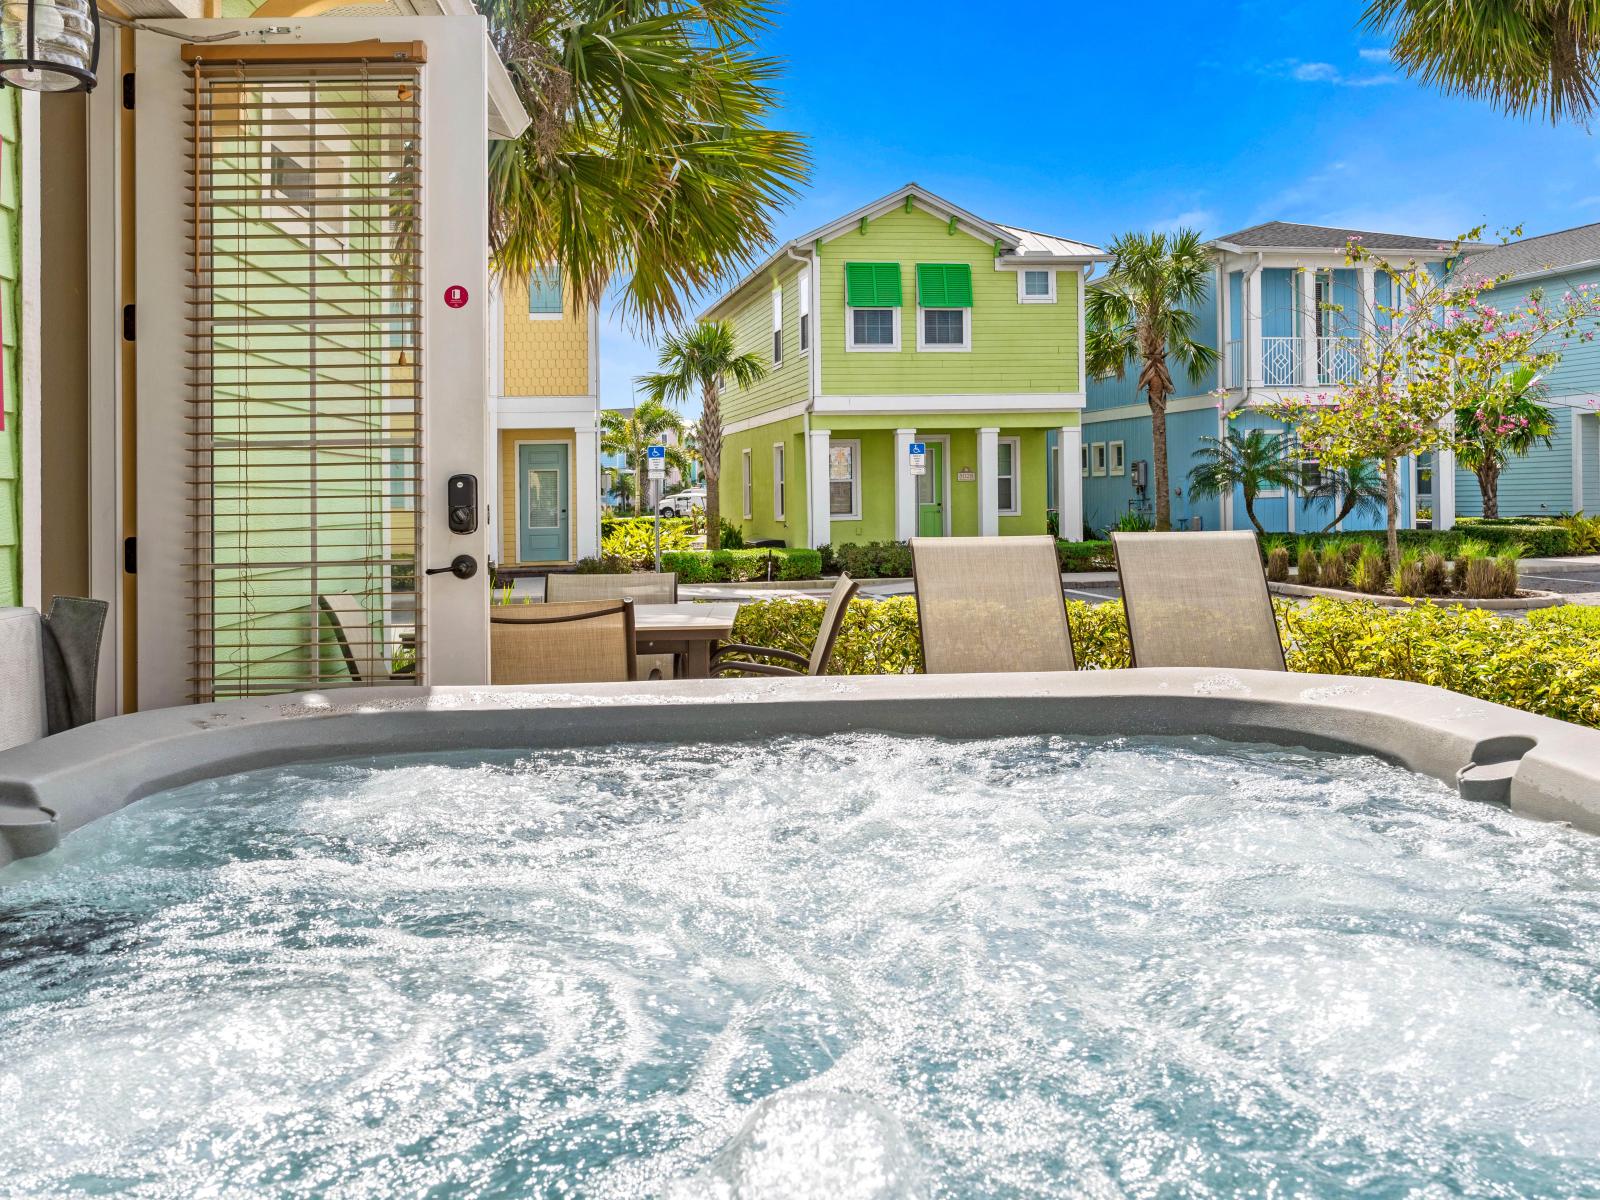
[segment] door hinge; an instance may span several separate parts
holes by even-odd
[[[129,536],[124,539],[123,555],[124,559],[124,570],[126,574],[133,575],[137,573],[137,536]]]
[[[135,305],[129,304],[123,307],[123,336],[124,340],[131,342],[136,340],[136,326]]]
[[[135,109],[135,75],[131,71],[122,75],[122,104],[124,109],[131,110]]]

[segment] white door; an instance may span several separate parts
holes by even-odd
[[[488,297],[486,202],[487,123],[486,36],[480,17],[299,19],[287,35],[259,32],[282,22],[172,20],[163,27],[198,37],[242,29],[242,39],[194,44],[143,31],[136,42],[138,691],[140,708],[236,696],[373,684],[487,682],[488,658],[485,503],[489,494],[485,301]],[[480,481],[475,531],[451,532],[446,482],[461,473]],[[477,560],[475,578],[425,573],[463,554]]]

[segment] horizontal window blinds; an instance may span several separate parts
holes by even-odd
[[[850,262],[845,265],[846,275],[847,305],[851,307],[875,308],[880,307],[899,307],[903,303],[900,265],[896,263],[866,262]]]
[[[197,701],[313,688],[415,682],[426,645],[417,589],[422,428],[421,82],[415,64],[316,61],[287,64],[197,62],[191,67],[189,239],[192,279],[188,300],[190,585],[192,590],[192,693]]]
[[[918,303],[925,308],[952,308],[973,306],[971,265],[964,264],[916,264]]]

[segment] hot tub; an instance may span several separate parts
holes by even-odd
[[[1593,839],[1600,735],[1421,687],[1310,676],[1175,672],[341,693],[165,711],[106,723],[0,756],[6,839],[27,858],[0,872],[0,1111],[8,1130],[0,1193],[21,1195],[484,1196],[1146,1196],[1236,1193],[1574,1195],[1600,1191],[1600,839]]]

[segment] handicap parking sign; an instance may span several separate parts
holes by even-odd
[[[910,473],[915,476],[926,474],[926,444],[919,442],[908,443],[908,449],[910,468]]]

